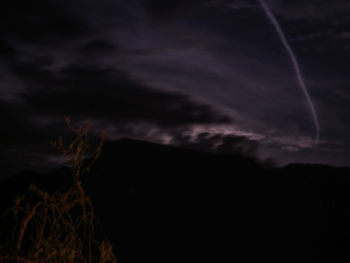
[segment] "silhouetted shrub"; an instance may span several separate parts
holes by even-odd
[[[66,145],[61,137],[55,142],[51,143],[56,149],[60,150],[70,167],[72,174],[72,184],[66,191],[49,193],[33,185],[29,186],[29,193],[25,196],[19,196],[14,200],[14,204],[3,216],[4,222],[9,225],[8,241],[0,246],[0,262],[51,263],[116,263],[116,258],[113,252],[112,245],[108,240],[98,241],[95,237],[95,224],[96,220],[93,206],[89,197],[84,190],[81,179],[82,175],[89,171],[94,162],[99,158],[106,132],[102,131],[100,142],[92,158],[86,161],[89,140],[88,135],[90,125],[82,125],[77,128],[72,127],[70,119],[66,116],[66,122],[71,131],[75,134],[75,139]]]

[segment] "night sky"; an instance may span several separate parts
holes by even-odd
[[[196,149],[224,152],[241,152],[272,159],[278,165],[292,162],[325,163],[333,165],[349,165],[350,156],[350,2],[346,0],[266,0],[281,26],[299,62],[311,98],[317,111],[320,127],[320,142],[315,146],[315,127],[304,95],[298,84],[292,63],[276,31],[257,0],[179,0],[175,1],[153,0],[121,0],[27,1],[3,0],[0,9],[0,40],[1,122],[0,165],[7,174],[26,169],[38,169],[58,161],[47,142],[67,133],[63,115],[69,115],[76,124],[91,121],[94,134],[106,127],[109,140],[128,137],[154,142],[192,147]]]

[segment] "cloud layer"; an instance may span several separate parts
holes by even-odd
[[[4,127],[0,132],[4,140],[0,148],[3,164],[9,164],[9,171],[18,156],[24,163],[21,168],[32,168],[38,163],[44,163],[48,140],[66,134],[63,117],[66,113],[78,122],[90,120],[99,128],[108,126],[112,138],[127,136],[207,150],[257,153],[264,157],[274,157],[282,163],[294,161],[323,162],[346,165],[348,156],[350,112],[348,90],[350,83],[348,72],[350,57],[348,2],[343,0],[282,1],[274,0],[269,1],[300,61],[312,96],[319,112],[322,131],[320,148],[314,149],[310,143],[313,131],[302,94],[298,88],[290,63],[273,30],[256,1],[213,1],[209,0],[183,1],[136,0],[124,1],[39,1],[24,3],[5,0],[0,11],[0,82],[1,86],[0,107],[5,114],[1,118]]]

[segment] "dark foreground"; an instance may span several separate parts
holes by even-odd
[[[282,168],[266,168],[249,158],[238,156],[203,153],[128,140],[123,140],[106,145],[101,158],[96,164],[92,172],[83,179],[87,193],[91,196],[99,219],[115,248],[120,263],[215,262],[344,262],[350,260],[350,168],[338,168],[314,165],[292,165]],[[57,169],[47,176],[28,172],[0,183],[1,211],[11,205],[11,200],[18,194],[23,194],[31,183],[45,189],[56,191],[65,188],[71,181],[66,169]]]

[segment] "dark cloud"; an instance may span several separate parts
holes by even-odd
[[[22,95],[22,101],[17,103],[5,101],[0,101],[0,111],[10,113],[1,116],[0,121],[7,124],[0,130],[0,135],[3,140],[0,146],[0,162],[4,176],[24,170],[34,170],[45,171],[54,167],[58,159],[56,151],[49,145],[49,141],[55,140],[59,136],[72,138],[63,120],[64,113],[71,115],[76,125],[90,119],[95,123],[91,136],[96,139],[99,129],[106,128],[110,131],[111,138],[126,136],[158,142],[162,142],[161,138],[165,135],[171,139],[172,143],[198,149],[209,150],[209,141],[216,142],[222,141],[221,145],[217,150],[226,152],[229,142],[228,138],[203,139],[185,143],[183,134],[187,128],[191,130],[190,125],[196,124],[206,124],[211,125],[228,123],[232,120],[217,112],[210,106],[193,102],[186,96],[157,91],[141,85],[129,79],[126,74],[118,71],[75,68],[67,68],[54,78],[52,73],[45,77],[45,72],[38,73],[39,69],[32,65],[32,71],[17,71],[22,73],[22,78],[27,79],[31,86],[37,84],[37,90]],[[239,145],[234,143],[228,152],[234,152],[233,148]],[[95,92],[97,88],[100,93]],[[52,82],[53,78],[57,82]]]
[[[151,17],[161,19],[171,19],[179,15],[184,16],[182,15],[188,14],[188,11],[206,2],[205,0],[197,0],[189,1],[183,0],[173,1],[151,0],[147,1],[146,2],[147,10],[148,10],[151,16]]]
[[[23,107],[6,101],[0,100],[0,110],[2,113],[0,116],[0,123],[4,124],[0,130],[0,135],[2,139],[1,144],[2,148],[3,146],[9,147],[14,144],[20,144],[22,143],[20,134],[23,132],[23,127],[27,127],[30,131],[34,125],[30,121],[30,116],[26,113],[26,109]]]
[[[32,169],[39,169],[48,168],[51,164],[47,161],[48,154],[55,154],[55,152],[49,145],[49,140],[54,140],[60,135],[64,136],[68,134],[67,129],[64,128],[63,120],[60,120],[48,125],[42,125],[34,120],[35,119],[30,109],[20,104],[3,100],[0,100],[0,110],[2,113],[0,116],[0,121],[2,124],[0,131],[1,142],[0,143],[0,161],[1,173],[0,177],[25,170]]]
[[[21,82],[27,86],[26,88],[29,89],[49,85],[49,86],[53,85],[56,81],[56,76],[53,72],[45,68],[53,63],[51,57],[45,57],[37,56],[28,61],[17,61],[10,64],[10,67],[12,71]]]
[[[301,0],[265,0],[271,8],[277,15],[279,19],[296,20],[321,20],[338,16],[341,16],[347,13],[347,9],[350,5],[347,0],[335,0],[331,1],[321,0],[311,0],[307,1]],[[220,0],[218,1],[209,1],[214,6],[229,6],[235,9],[256,8],[260,8],[258,1],[254,0]]]
[[[40,148],[44,144],[46,145],[49,140],[53,140],[60,135],[67,135],[68,133],[65,127],[63,118],[52,119],[49,123],[44,118],[36,117],[31,109],[19,103],[10,102],[4,100],[0,100],[0,111],[7,114],[0,114],[0,122],[4,124],[0,130],[0,135],[2,139],[0,144],[1,148],[18,148],[16,149],[25,148]]]
[[[205,133],[200,133],[194,136],[190,136],[185,133],[180,133],[174,136],[171,142],[182,147],[194,149],[196,150],[212,152],[228,154],[241,154],[254,157],[257,155],[258,145],[259,147],[259,142],[251,139],[245,136],[239,136],[231,134],[226,134],[203,132]]]
[[[85,55],[98,54],[103,54],[111,52],[116,50],[118,48],[114,45],[113,45],[107,41],[101,40],[94,40],[83,44],[78,48],[78,51]]]
[[[88,26],[72,15],[68,13],[63,2],[61,1],[46,1],[42,0],[34,1],[10,1],[6,0],[1,2],[0,15],[0,29],[2,33],[2,37],[14,40],[20,43],[56,43],[60,41],[79,37],[82,33],[86,31]]]
[[[332,17],[341,15],[347,13],[346,9],[349,7],[349,2],[346,0],[335,0],[331,1],[319,0],[312,0],[306,1],[300,0],[292,1],[274,0],[270,0],[269,3],[272,7],[274,11],[281,17],[288,19],[314,20],[325,19]]]
[[[8,40],[0,38],[0,59],[8,61],[6,60],[10,59],[14,59],[18,53],[19,53],[17,47],[16,49],[15,45],[11,44]]]
[[[120,71],[109,69],[101,69],[80,67],[78,66],[67,68],[56,74],[35,68],[35,66],[30,66],[17,72],[32,85],[37,87],[20,96],[24,102],[37,113],[42,115],[59,117],[66,114],[83,118],[87,118],[116,121],[119,122],[148,122],[166,126],[173,126],[197,123],[199,124],[212,123],[229,123],[231,119],[216,111],[210,106],[194,102],[186,96],[153,89],[138,82],[132,79],[126,74]]]

